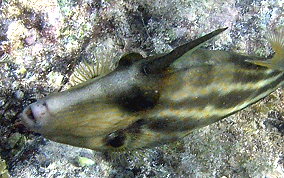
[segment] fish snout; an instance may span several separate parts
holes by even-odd
[[[50,115],[48,109],[48,107],[45,101],[38,101],[36,102],[31,104],[27,107],[24,110],[21,116],[23,122],[25,126],[29,128],[34,131],[38,131],[42,126],[46,125],[48,119]]]

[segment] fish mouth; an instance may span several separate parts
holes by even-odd
[[[38,131],[42,130],[42,127],[46,127],[49,119],[50,117],[49,111],[47,105],[45,101],[38,101],[34,103],[33,103],[26,107],[21,115],[21,119],[22,119],[24,125],[28,128],[34,131]]]
[[[35,126],[36,122],[36,117],[35,117],[31,107],[30,104],[28,107],[24,109],[23,113],[21,115],[21,119],[23,123],[27,128],[31,128],[31,129]]]

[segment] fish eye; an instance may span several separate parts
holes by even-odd
[[[107,136],[105,139],[106,145],[109,146],[113,147],[114,148],[118,148],[124,145],[126,138],[126,137],[123,132],[119,131],[121,132],[114,132],[108,135]]]

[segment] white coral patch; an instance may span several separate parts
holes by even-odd
[[[51,72],[47,75],[48,79],[49,86],[50,85],[54,87],[57,88],[61,87],[62,82],[63,78],[63,75],[58,72],[53,72],[53,71]]]
[[[10,24],[6,33],[7,37],[10,41],[15,42],[20,40],[24,38],[25,38],[28,33],[28,29],[20,22],[22,21],[15,21]]]

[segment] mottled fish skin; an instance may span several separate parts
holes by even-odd
[[[263,58],[242,55],[230,52],[196,49],[202,42],[193,41],[187,53],[178,53],[190,45],[182,46],[165,56],[154,59],[144,59],[138,55],[132,55],[124,57],[117,68],[108,74],[88,81],[63,92],[51,95],[29,106],[23,113],[23,120],[26,126],[52,140],[59,142],[100,151],[118,151],[139,149],[147,147],[151,147],[177,140],[189,134],[194,129],[208,125],[226,117],[254,103],[268,95],[284,83],[284,72],[255,64],[248,61],[258,61]],[[217,34],[214,34],[203,41],[206,41]],[[178,57],[173,61],[173,55]],[[168,62],[163,63],[163,59]]]

